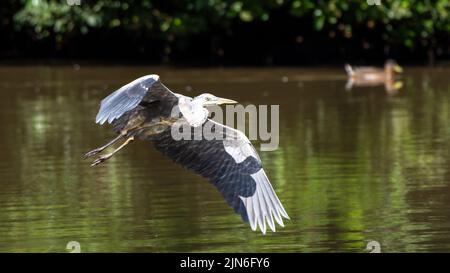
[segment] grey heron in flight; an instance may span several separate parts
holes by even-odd
[[[208,118],[207,106],[238,102],[228,99],[220,98],[210,94],[203,94],[193,98],[174,93],[162,84],[158,75],[148,75],[139,78],[123,86],[102,100],[99,111],[96,117],[96,123],[101,125],[106,122],[110,123],[118,136],[106,144],[85,154],[85,158],[96,155],[122,139],[123,143],[110,153],[98,157],[91,165],[94,166],[103,162],[111,157],[134,139],[153,141],[154,147],[175,162],[201,175],[214,184],[229,204],[244,220],[249,222],[253,231],[258,227],[265,235],[267,223],[271,230],[275,232],[275,220],[280,226],[284,226],[282,217],[290,219],[271,185],[265,172],[262,167],[260,158],[249,140],[242,132],[214,121]],[[224,136],[216,139],[197,138],[174,140],[171,128],[176,122],[185,124],[189,128],[207,125],[211,132]]]

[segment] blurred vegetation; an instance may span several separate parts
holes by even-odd
[[[97,46],[108,44],[121,50],[139,51],[144,55],[151,52],[166,59],[179,59],[179,55],[193,52],[192,48],[198,48],[207,45],[200,55],[210,55],[223,56],[228,47],[234,53],[241,47],[234,45],[248,41],[242,38],[247,36],[250,41],[255,39],[259,41],[274,45],[277,50],[290,54],[296,53],[292,48],[308,39],[312,40],[310,48],[316,48],[314,44],[327,43],[329,47],[352,48],[361,50],[361,56],[366,51],[374,50],[379,54],[389,55],[393,47],[403,54],[403,48],[413,56],[419,51],[428,56],[448,56],[450,51],[448,47],[450,28],[450,5],[448,0],[381,0],[381,5],[375,5],[378,0],[249,0],[245,1],[229,0],[137,0],[108,1],[62,0],[25,0],[21,2],[6,0],[6,7],[2,8],[3,26],[15,33],[22,33],[22,38],[42,42],[55,52],[75,48],[82,38],[92,41],[98,39],[108,41]],[[246,53],[267,55],[270,63],[274,49],[269,47],[265,52],[251,51]],[[127,40],[128,47],[112,44],[111,40]],[[329,54],[345,56],[342,51]],[[156,45],[148,48],[149,41]],[[95,47],[91,42],[90,48]]]

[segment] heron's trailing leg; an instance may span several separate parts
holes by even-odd
[[[130,142],[135,139],[134,138],[133,136],[131,137],[129,137],[126,141],[113,151],[111,153],[101,156],[94,161],[92,162],[91,166],[94,166],[99,164],[105,161],[110,158],[116,153],[124,147]]]
[[[123,138],[123,135],[118,135],[118,136],[106,144],[100,147],[88,152],[84,156],[85,159],[89,157],[93,156],[101,152],[118,141],[119,140]]]

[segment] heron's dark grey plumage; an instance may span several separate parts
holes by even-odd
[[[203,126],[211,126],[213,133],[219,132],[224,135],[224,139],[231,137],[227,142],[234,141],[243,145],[250,145],[250,149],[246,149],[247,153],[244,160],[238,164],[235,158],[226,151],[223,140],[207,140],[203,138],[200,140],[174,140],[171,135],[170,131],[166,131],[153,137],[152,138],[155,147],[175,162],[202,175],[214,184],[218,189],[231,207],[241,216],[244,221],[249,221],[254,231],[259,224],[260,229],[265,233],[266,228],[265,225],[266,220],[273,231],[275,228],[273,217],[281,225],[283,225],[282,216],[288,218],[288,216],[272,188],[262,167],[261,162],[257,154],[246,137],[234,129],[215,122],[208,119]],[[248,208],[245,203],[247,199],[255,196],[255,204],[251,204],[252,208]],[[257,181],[251,176],[260,173],[261,177],[261,181]],[[191,130],[193,139],[194,130]],[[248,211],[253,212],[249,215]]]
[[[172,92],[160,82],[159,75],[149,75],[140,78],[118,89],[103,100],[96,118],[97,123],[102,124],[107,121],[112,124],[115,132],[127,139],[118,149],[111,153],[94,161],[93,166],[106,160],[136,137],[147,140],[151,140],[156,148],[175,162],[205,177],[215,185],[229,204],[245,221],[249,221],[253,231],[259,226],[262,232],[266,233],[266,223],[275,232],[274,220],[283,227],[282,217],[289,218],[271,185],[262,167],[260,158],[248,139],[242,132],[208,119],[201,125],[203,129],[207,126],[210,132],[216,136],[220,134],[222,138],[201,137],[199,141],[192,135],[199,131],[191,130],[192,139],[175,140],[171,133],[171,125],[178,120],[185,123],[187,127],[193,129],[193,121],[180,114],[179,108],[187,103],[192,103],[192,99]],[[114,143],[116,139],[109,143],[86,154],[87,157],[95,155]],[[201,106],[198,99],[192,105]],[[204,114],[204,108],[200,107],[199,112]],[[209,94],[204,94],[200,96],[214,96]],[[178,108],[178,112],[171,111]],[[200,130],[206,133],[208,130]]]

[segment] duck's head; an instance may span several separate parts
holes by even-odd
[[[389,59],[391,60],[387,60],[385,64],[385,70],[386,70],[390,73],[401,73],[403,72],[403,68],[399,65],[398,64],[395,60]]]

